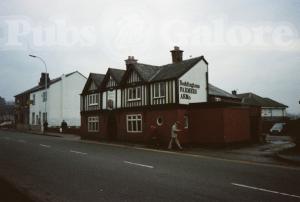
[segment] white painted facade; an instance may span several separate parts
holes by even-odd
[[[62,75],[60,80],[50,85],[47,90],[47,94],[48,94],[46,103],[47,107],[47,118],[49,127],[54,126],[60,126],[62,121],[65,120],[69,126],[80,126],[80,94],[85,84],[87,79],[83,75],[78,72],[75,72],[68,75],[69,76]],[[35,104],[31,103],[30,108],[30,125],[38,125],[44,123],[43,113],[45,113],[45,103],[43,100],[43,94],[45,91],[44,89],[30,94],[30,100],[33,101],[33,99]]]
[[[208,65],[202,60],[198,62],[198,63],[182,76],[178,79],[179,104],[199,103],[203,102],[207,102],[207,89],[208,91],[207,84],[207,79]]]

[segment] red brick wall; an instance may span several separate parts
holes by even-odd
[[[236,142],[248,141],[251,137],[250,130],[250,109],[248,108],[227,108],[223,110],[224,130],[224,141],[225,143]]]
[[[189,131],[193,144],[197,144],[218,143],[222,143],[224,142],[223,119],[223,109],[221,108],[214,109],[198,108],[191,108],[190,110],[189,121]]]
[[[215,108],[211,107],[205,108],[190,108],[190,135],[194,144],[219,144],[235,142],[247,141],[251,139],[250,130],[250,117],[249,108],[235,107],[219,107]]]
[[[156,126],[157,128],[155,131],[158,135],[164,144],[167,144],[170,139],[171,135],[170,133],[172,124],[173,125],[177,119],[182,123],[184,119],[184,115],[187,114],[187,110],[181,109],[169,109],[163,110],[146,110],[145,111],[139,110],[124,111],[118,112],[116,116],[118,121],[118,139],[121,140],[135,142],[142,142],[146,143],[150,141],[151,136],[154,131],[149,127],[152,125]],[[140,133],[127,133],[126,122],[126,116],[131,114],[142,114],[142,125],[143,131]],[[186,143],[189,141],[187,129],[183,129],[183,124],[179,128],[183,130],[179,134],[179,138],[182,143]],[[160,117],[163,119],[163,124],[160,126],[157,125],[157,118]]]

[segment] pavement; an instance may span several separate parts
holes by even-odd
[[[236,160],[184,152],[175,152],[115,144],[90,142],[54,137],[7,131],[0,131],[0,177],[15,185],[20,190],[25,190],[34,201],[72,202],[83,201],[95,202],[104,201],[211,201],[300,201],[300,167],[288,165],[263,163],[234,159]]]

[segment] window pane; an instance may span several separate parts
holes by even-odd
[[[132,121],[132,131],[136,131],[137,129],[136,125],[136,121]]]
[[[155,97],[159,97],[159,83],[155,83],[154,88],[154,95]]]
[[[128,130],[129,132],[132,131],[132,122],[130,120],[128,123]]]
[[[128,89],[129,99],[132,99],[132,89]]]
[[[163,81],[160,85],[160,96],[165,96],[165,89],[166,91],[165,87],[165,83]]]
[[[142,131],[141,126],[141,121],[137,121],[137,131]]]
[[[137,90],[137,98],[141,98],[141,87],[138,87]]]

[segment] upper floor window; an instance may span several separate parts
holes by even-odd
[[[33,105],[35,105],[35,97],[36,97],[34,93],[33,96],[31,103]]]
[[[128,101],[140,100],[141,98],[141,87],[131,87],[133,88],[129,88],[128,91]]]
[[[160,83],[155,83],[154,86],[154,98],[165,97],[166,93],[166,87],[165,82],[158,82]]]
[[[47,92],[43,92],[42,96],[43,100],[43,102],[46,102],[47,100]]]
[[[98,105],[99,99],[99,98],[98,94],[91,94],[87,96],[88,100],[88,104],[89,106]]]

